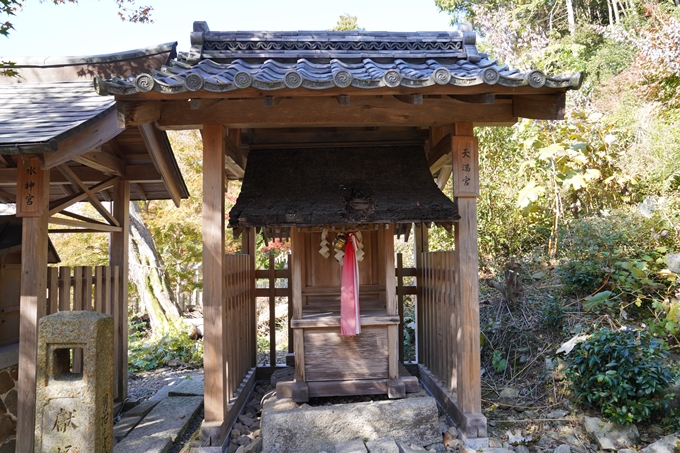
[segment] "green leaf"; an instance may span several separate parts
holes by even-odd
[[[531,204],[537,201],[540,196],[545,192],[545,188],[541,186],[537,186],[534,181],[530,181],[524,188],[520,190],[517,201],[516,205],[520,208],[526,208]]]
[[[555,143],[546,147],[539,149],[539,159],[547,160],[555,156],[556,154],[564,151],[564,148],[559,144]]]
[[[595,309],[601,305],[601,304],[606,303],[610,299],[613,294],[611,291],[603,291],[603,292],[590,296],[584,299],[584,303],[583,308],[588,311]]]

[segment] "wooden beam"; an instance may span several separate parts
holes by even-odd
[[[152,124],[145,124],[138,126],[146,145],[146,147],[165,183],[171,197],[176,206],[179,207],[182,193],[181,188],[181,181],[173,164],[172,152],[165,136],[162,131],[160,131]]]
[[[229,159],[242,170],[245,170],[247,159],[241,144],[241,134],[239,129],[228,129],[227,134],[225,137],[225,152]]]
[[[422,223],[416,223],[414,226],[414,259],[416,271],[416,285],[417,289],[416,302],[416,347],[417,345],[416,358],[418,363],[423,363],[424,353],[424,298],[423,294],[424,274],[423,253],[429,252],[428,235],[428,226]]]
[[[394,98],[401,102],[408,104],[415,105],[422,105],[423,103],[423,95],[421,94],[412,94],[408,95],[394,95]]]
[[[138,126],[156,121],[160,118],[161,108],[161,101],[144,102],[136,101],[116,101],[117,119],[118,127],[122,128]]]
[[[117,113],[112,111],[96,123],[90,126],[71,137],[59,143],[58,151],[51,154],[44,154],[43,170],[50,169],[74,159],[75,158],[100,146],[121,133],[124,129],[118,127],[117,118]]]
[[[513,106],[512,112],[514,116],[532,119],[557,120],[563,120],[565,113],[565,104],[566,100],[565,93],[558,93],[546,95],[538,95],[516,96],[512,98]]]
[[[450,98],[459,101],[467,103],[480,104],[495,104],[495,94],[491,93],[480,93],[482,94],[462,95],[449,95]]]
[[[441,167],[441,168],[437,177],[437,185],[440,190],[444,190],[445,187],[452,173],[452,165],[445,165]]]
[[[432,147],[428,156],[428,164],[432,173],[434,174],[444,166],[451,163],[451,135],[447,134],[436,144]]]
[[[162,177],[156,169],[154,165],[127,165],[125,169],[126,180],[137,183],[149,183],[162,182]],[[69,167],[79,180],[85,184],[91,185],[96,184],[107,178],[107,175],[97,170],[88,167],[78,166]],[[0,168],[0,187],[15,187],[17,178],[17,168]],[[57,168],[50,171],[50,182],[51,186],[64,185],[68,185],[72,182],[64,176]]]
[[[113,232],[117,233],[121,232],[121,227],[102,224],[97,222],[87,222],[67,219],[55,217],[49,217],[49,223],[52,224],[75,227],[80,228],[85,228],[91,230],[96,230],[102,232]]]
[[[205,414],[202,437],[210,437],[210,445],[221,445],[221,429],[227,413],[228,395],[226,395],[227,371],[225,366],[226,354],[225,338],[226,334],[224,298],[225,290],[223,286],[224,275],[225,225],[224,166],[224,143],[225,131],[221,125],[204,125],[203,130],[203,276],[204,280],[203,299],[205,321],[204,344],[205,400],[204,404]]]
[[[290,263],[290,277],[289,284],[292,293],[293,319],[302,319],[303,310],[302,303],[302,253],[303,241],[298,227],[291,227],[290,232],[290,246],[291,250]],[[304,337],[304,333],[303,329],[294,329],[295,370],[295,381],[298,383],[305,383]]]
[[[91,151],[73,159],[73,161],[100,171],[105,174],[125,177],[126,164],[123,160],[109,153],[101,151]]]
[[[382,231],[384,243],[384,250],[383,248],[385,271],[385,280],[386,315],[398,316],[398,305],[396,292],[395,277],[394,228],[394,224],[390,224],[389,227]],[[389,379],[394,380],[399,378],[399,351],[398,336],[399,325],[390,325],[387,327],[388,355],[388,375]]]
[[[221,102],[210,109],[191,110],[189,101],[168,101],[163,103],[161,118],[157,124],[162,129],[185,129],[200,128],[202,124],[222,124],[237,128],[261,127],[328,126],[347,125],[373,126],[390,125],[429,126],[453,123],[457,121],[513,122],[517,120],[512,114],[512,100],[498,100],[494,105],[476,104],[465,105],[448,98],[432,99],[425,110],[416,105],[405,104],[391,97],[379,97],[364,96],[355,98],[350,106],[339,106],[334,98],[292,98],[275,108],[267,108],[256,100],[232,100]]]
[[[350,96],[348,95],[339,95],[335,97],[339,105],[343,106],[347,106],[350,105]]]
[[[551,88],[547,87],[535,88],[530,86],[510,87],[497,84],[492,86],[485,84],[468,86],[438,85],[434,85],[415,89],[411,87],[402,86],[371,89],[371,95],[391,96],[396,95],[410,95],[415,91],[426,96],[466,95],[492,93],[499,95],[508,95],[512,96],[519,95],[549,94],[566,91],[565,88]],[[344,95],[355,97],[362,97],[367,95],[367,90],[363,88],[351,87],[341,88],[340,87],[318,90],[312,90],[304,88],[292,89],[285,88],[276,90],[276,96],[289,98],[306,97],[333,97]],[[197,92],[189,92],[169,94],[152,91],[150,92],[116,96],[117,101],[135,101],[139,100],[148,101],[188,100],[196,98]],[[213,92],[201,91],[200,96],[201,100],[216,99],[230,101],[234,99],[257,99],[258,104],[262,104],[262,91],[254,88],[236,90],[229,92]]]
[[[269,96],[264,96],[264,105],[267,107],[272,107],[276,106],[280,103],[282,99],[281,97]]]
[[[115,359],[114,380],[115,392],[118,401],[125,401],[128,393],[128,369],[127,365],[128,337],[127,309],[128,293],[129,255],[129,221],[130,185],[128,181],[120,179],[115,183],[113,190],[113,215],[120,225],[120,230],[111,233],[109,243],[109,260],[111,268],[119,267],[120,278],[112,284],[111,300],[117,300],[121,303],[111,308],[114,319],[115,337],[114,352]],[[118,298],[112,297],[117,294]]]
[[[384,131],[341,131],[289,133],[271,133],[273,132],[243,134],[242,139],[251,149],[272,148],[281,148],[355,146],[367,146],[379,144],[384,145],[424,145],[424,140],[419,129]]]
[[[7,191],[0,190],[0,200],[4,203],[15,203],[16,201],[16,195],[6,192]]]
[[[19,347],[18,394],[16,440],[16,451],[33,453],[36,409],[36,379],[38,320],[46,314],[46,305],[48,250],[47,217],[49,194],[49,171],[41,172],[43,194],[38,198],[43,200],[43,216],[24,218],[22,222],[22,247],[20,303],[20,336]]]
[[[86,186],[77,177],[67,165],[60,165],[58,168],[63,175],[75,186],[79,187],[88,197],[90,202],[97,211],[111,224],[116,226],[120,226],[120,224],[102,204],[96,197],[96,195]]]
[[[81,193],[65,197],[50,203],[50,209],[48,215],[51,216],[76,203],[83,200],[88,197],[88,193],[82,191]],[[94,186],[88,188],[90,192],[95,194],[100,192],[113,186],[119,178],[117,177],[112,177]]]

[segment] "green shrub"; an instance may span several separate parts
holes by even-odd
[[[668,405],[666,389],[674,382],[674,373],[670,365],[670,355],[665,344],[647,332],[626,328],[615,331],[604,328],[593,334],[585,341],[578,344],[566,357],[568,365],[566,373],[576,400],[581,405],[599,410],[608,418],[614,422],[624,424],[648,420]]]
[[[190,339],[186,329],[179,326],[171,326],[168,331],[151,338],[140,338],[138,333],[131,335],[130,339],[128,357],[128,366],[131,371],[151,370],[165,365],[169,360],[174,359],[195,366],[203,366],[203,341]]]

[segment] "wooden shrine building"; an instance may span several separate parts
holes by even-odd
[[[515,124],[518,118],[563,119],[566,90],[579,88],[582,76],[548,76],[537,70],[525,72],[508,68],[476,50],[476,35],[468,28],[438,33],[306,32],[211,32],[205,22],[194,22],[190,52],[181,54],[159,71],[137,72],[119,78],[94,78],[97,93],[115,96],[120,117],[129,129],[151,124],[160,129],[202,129],[204,157],[203,258],[205,334],[205,418],[202,433],[205,445],[223,445],[244,394],[252,385],[255,362],[255,235],[258,230],[267,238],[291,238],[290,283],[295,361],[295,382],[279,388],[300,402],[313,395],[384,393],[400,398],[412,383],[400,376],[398,358],[399,309],[395,296],[394,235],[407,233],[415,223],[419,363],[422,381],[436,394],[468,438],[486,437],[486,420],[481,412],[476,199],[479,194],[477,143],[473,127]],[[354,337],[340,337],[338,312],[341,266],[318,253],[324,239],[329,244],[339,232],[362,232],[364,259],[359,265],[362,333]],[[230,179],[243,179],[242,194],[229,216],[229,224],[243,239],[243,255],[225,256],[225,189]],[[432,222],[454,227],[455,251],[436,254],[428,251],[427,230]],[[454,202],[440,192],[452,174]]]
[[[0,232],[0,243],[15,237],[21,238],[20,256],[0,254],[3,267],[0,277],[3,302],[11,305],[12,313],[0,313],[4,328],[18,333],[18,354],[13,364],[18,364],[16,431],[16,452],[33,452],[35,419],[37,332],[38,318],[58,311],[93,310],[114,315],[114,402],[123,402],[127,397],[127,321],[129,200],[171,199],[177,204],[189,195],[166,134],[151,123],[128,129],[120,124],[115,100],[97,95],[92,88],[92,77],[158,69],[175,56],[176,42],[151,48],[100,56],[53,58],[14,58],[20,77],[0,77],[0,202],[16,203],[17,213]],[[93,232],[109,234],[109,266],[48,267],[48,263],[59,261],[53,249],[48,247],[48,233],[76,233]],[[89,202],[98,213],[89,217],[75,208],[78,202]],[[72,361],[75,373],[83,364],[76,352]],[[13,345],[0,344],[15,351],[17,337],[7,338]]]

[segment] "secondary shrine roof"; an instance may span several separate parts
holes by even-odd
[[[457,205],[442,193],[434,182],[421,146],[371,146],[346,148],[272,149],[251,150],[240,194],[230,213],[229,226],[235,228],[247,227],[344,225],[349,224],[433,222],[448,224],[459,220]]]
[[[26,83],[0,84],[0,154],[17,154],[53,152],[58,149],[59,143],[83,130],[115,110],[115,99],[99,97],[92,89],[91,82],[59,82],[57,83]]]
[[[95,88],[99,94],[127,95],[154,91],[169,94],[201,91],[226,92],[250,88],[266,91],[303,88],[318,90],[353,87],[364,89],[399,86],[413,88],[444,85],[465,87],[484,84],[517,87],[577,89],[582,81],[582,74],[548,76],[537,70],[523,72],[506,66],[476,50],[476,34],[465,27],[458,31],[397,33],[393,32],[344,32],[322,31],[274,32],[211,32],[205,22],[195,22],[191,37],[192,47],[188,53],[181,53],[160,70],[119,78],[95,78]]]

